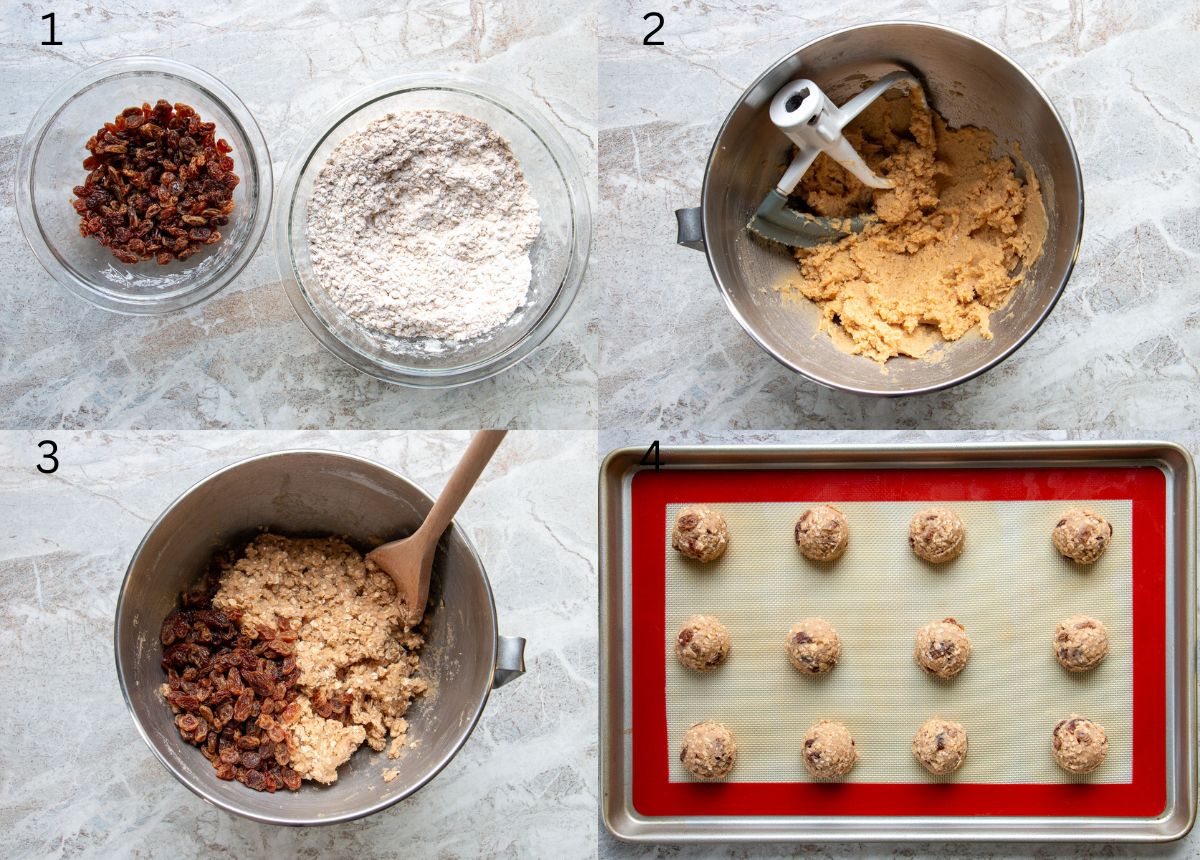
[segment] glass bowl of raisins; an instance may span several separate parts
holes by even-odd
[[[107,61],[81,71],[52,94],[35,115],[21,147],[16,178],[18,220],[33,253],[48,272],[72,293],[106,310],[134,314],[156,314],[177,310],[208,299],[230,283],[252,258],[264,234],[272,202],[273,180],[266,140],[249,110],[225,84],[203,70],[162,57],[128,57]]]

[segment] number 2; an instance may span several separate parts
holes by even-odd
[[[50,24],[50,41],[44,41],[40,44],[45,45],[54,46],[64,44],[60,41],[57,41],[55,35],[55,13],[49,13],[42,16],[42,20],[49,20]]]
[[[643,20],[647,21],[653,18],[657,19],[657,25],[644,37],[643,44],[649,46],[660,46],[666,44],[662,41],[652,39],[652,37],[660,31],[664,25],[664,19],[663,15],[657,12],[650,12],[643,16]]]
[[[36,468],[40,472],[44,474],[51,474],[57,471],[59,465],[59,461],[56,455],[58,451],[57,444],[51,440],[43,440],[38,443],[39,449],[49,445],[49,452],[42,455],[43,459],[51,461],[52,465],[47,467],[39,463]]]

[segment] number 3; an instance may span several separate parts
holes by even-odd
[[[59,465],[59,461],[56,456],[58,449],[56,443],[51,440],[44,440],[38,443],[39,448],[46,446],[50,447],[49,453],[43,454],[43,459],[51,461],[52,465],[48,468],[39,463],[36,468],[40,472],[44,474],[51,474],[57,471]]]

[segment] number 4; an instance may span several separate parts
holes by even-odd
[[[656,471],[660,470],[662,463],[660,456],[660,449],[659,440],[654,440],[650,447],[646,451],[641,460],[641,465],[653,465]]]

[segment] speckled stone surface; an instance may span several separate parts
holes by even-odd
[[[241,820],[196,798],[161,766],[137,734],[118,687],[111,648],[116,595],[129,559],[151,522],[188,486],[223,466],[253,454],[285,448],[318,447],[363,455],[402,472],[432,493],[439,491],[468,441],[467,433],[425,434],[326,432],[198,432],[164,435],[126,433],[56,434],[62,466],[52,477],[36,473],[38,435],[0,431],[0,505],[5,523],[0,535],[0,686],[6,691],[0,711],[0,855],[9,858],[76,857],[363,857],[591,857],[596,853],[596,714],[595,447],[591,434],[511,432],[457,517],[481,555],[494,588],[501,632],[528,637],[527,674],[493,693],[479,725],[463,750],[437,778],[406,802],[359,822],[308,829],[279,828]]]
[[[452,0],[396,4],[378,0],[191,4],[159,0],[100,2],[56,7],[58,47],[41,47],[47,34],[41,6],[13,3],[0,19],[0,307],[4,308],[5,336],[0,339],[0,425],[9,427],[130,428],[280,427],[374,428],[502,426],[570,429],[594,426],[596,417],[595,278],[588,277],[569,315],[536,355],[493,380],[451,391],[413,391],[378,382],[344,365],[320,346],[297,318],[279,282],[270,231],[253,260],[230,287],[199,307],[153,319],[122,317],[97,309],[64,291],[29,254],[16,220],[13,193],[17,154],[35,108],[66,78],[86,66],[118,56],[153,53],[196,65],[220,76],[254,113],[270,145],[277,181],[295,140],[334,104],[374,81],[406,73],[449,70],[489,81],[521,95],[557,125],[587,176],[590,194],[595,198],[596,37],[593,7],[559,0],[542,0],[520,5]]]
[[[868,6],[819,0],[810,3],[713,1],[664,7],[663,47],[643,47],[645,3],[615,2],[602,5],[600,55],[600,119],[601,232],[597,271],[609,294],[601,320],[601,426],[708,430],[782,428],[1094,428],[1098,433],[1142,426],[1151,414],[1156,427],[1196,429],[1200,424],[1200,294],[1195,287],[1200,248],[1200,90],[1185,81],[1200,48],[1200,20],[1194,2],[1002,2],[881,0]],[[1071,131],[1083,165],[1087,211],[1078,266],[1057,309],[1030,342],[996,370],[945,393],[902,400],[866,399],[825,390],[784,369],[754,343],[727,311],[702,254],[676,246],[674,209],[698,205],[705,160],[720,124],[747,84],[781,57],[812,38],[843,26],[883,19],[923,19],[964,29],[1009,54],[1045,88]]]
[[[619,842],[600,824],[598,856],[604,860],[623,858],[719,858],[723,860],[769,860],[792,857],[820,858],[827,860],[896,860],[912,858],[977,858],[981,860],[1015,860],[1020,857],[1044,860],[1088,860],[1092,858],[1200,858],[1200,831],[1194,830],[1182,840],[1162,845],[1075,843],[1048,844],[924,842],[900,844],[878,843],[854,843],[819,845],[684,845],[638,846]],[[1105,434],[1101,437],[1073,432],[892,431],[807,432],[803,431],[748,432],[728,431],[707,433],[671,432],[659,434],[665,457],[669,459],[669,445],[837,445],[927,444],[948,445],[964,442],[1002,444],[1020,442],[1051,442],[1086,439],[1154,438],[1177,443],[1194,452],[1200,448],[1200,433]],[[599,451],[601,458],[614,448],[643,445],[643,434],[610,430],[601,432]]]

